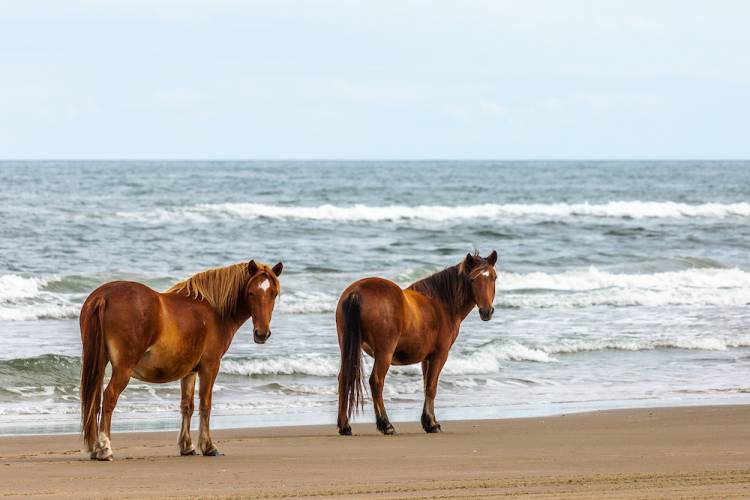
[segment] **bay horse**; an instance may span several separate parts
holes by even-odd
[[[237,330],[251,317],[253,322],[253,338],[256,343],[263,344],[271,336],[270,323],[276,298],[280,291],[279,277],[283,268],[281,261],[272,267],[252,261],[203,271],[173,285],[166,292],[160,293],[140,283],[125,281],[117,281],[104,284],[91,293],[83,304],[80,316],[81,337],[83,346],[80,390],[82,434],[91,459],[112,461],[113,455],[110,442],[112,414],[119,396],[128,384],[131,377],[150,383],[164,383],[180,380],[182,424],[178,442],[181,455],[197,455],[190,434],[190,423],[194,408],[195,379],[199,376],[200,416],[199,447],[204,457],[221,455],[211,439],[209,427],[213,386],[222,360]],[[106,364],[111,363],[111,377],[106,389],[102,392]]]
[[[395,434],[395,430],[388,418],[383,401],[383,390],[385,378],[390,366],[421,363],[425,395],[421,424],[426,433],[441,432],[441,427],[434,416],[434,403],[440,374],[450,350],[458,335],[461,323],[474,307],[478,306],[481,319],[487,321],[492,318],[494,307],[497,254],[495,250],[484,259],[477,254],[467,254],[463,261],[416,282],[403,290],[392,281],[375,277],[362,279],[351,284],[341,295],[336,310],[336,322],[341,358],[338,397],[338,430],[340,435],[352,435],[349,420],[354,409],[363,405],[363,383],[362,350],[375,359],[369,382],[375,412],[377,429],[385,435]]]

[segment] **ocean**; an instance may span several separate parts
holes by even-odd
[[[349,283],[364,276],[383,276],[404,286],[461,260],[471,250],[500,253],[494,320],[481,323],[475,309],[465,321],[441,378],[436,403],[437,419],[519,417],[621,407],[750,403],[750,162],[692,161],[567,161],[563,162],[425,161],[174,161],[0,162],[0,434],[78,432],[80,344],[77,316],[84,298],[101,283],[121,279],[140,281],[158,290],[203,269],[254,259],[271,264],[283,260],[282,291],[272,321],[273,336],[266,345],[253,344],[250,323],[241,328],[224,360],[214,393],[213,428],[321,423],[335,432],[338,350],[333,309],[340,293]],[[133,380],[120,399],[113,421],[114,431],[179,428],[179,383],[152,385]],[[392,420],[418,420],[423,400],[420,367],[393,367],[386,381],[385,400]],[[370,408],[354,422],[375,422]]]

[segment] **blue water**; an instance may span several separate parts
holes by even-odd
[[[283,289],[273,320],[274,336],[267,345],[253,345],[248,325],[239,332],[223,364],[214,400],[216,426],[334,423],[338,356],[333,310],[339,293],[354,279],[378,274],[405,285],[459,261],[468,251],[500,252],[495,319],[485,324],[473,312],[465,323],[443,374],[436,404],[438,417],[453,418],[518,416],[628,406],[750,402],[750,162],[111,162],[0,162],[0,433],[76,431],[78,418],[79,333],[76,316],[86,295],[102,282],[117,279],[139,280],[159,289],[206,268],[254,259],[270,263],[284,261]],[[179,418],[179,384],[151,385],[133,380],[121,398],[114,421],[117,429],[175,428]],[[386,383],[386,404],[394,419],[418,419],[423,391],[418,367],[393,368]]]

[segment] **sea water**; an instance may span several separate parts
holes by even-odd
[[[470,251],[500,253],[494,320],[481,323],[475,310],[467,318],[441,377],[435,409],[439,418],[512,417],[620,407],[736,403],[750,403],[750,162],[430,162],[377,161],[181,162],[68,162],[0,162],[0,433],[76,432],[79,418],[78,388],[81,347],[77,316],[85,296],[103,282],[122,279],[140,281],[158,290],[203,269],[254,259],[271,264],[283,260],[282,291],[275,310],[269,343],[254,345],[249,323],[238,332],[224,360],[214,393],[213,425],[221,427],[335,422],[339,357],[333,312],[340,292],[351,282],[365,276],[383,276],[404,286],[461,260]],[[115,430],[178,428],[180,383],[155,385],[133,380],[120,398],[114,418]],[[393,367],[386,380],[385,402],[393,420],[418,420],[424,395],[419,366]],[[373,421],[370,409],[355,421]]]

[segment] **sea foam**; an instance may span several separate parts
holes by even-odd
[[[633,219],[652,218],[705,218],[750,217],[750,202],[689,204],[675,202],[635,201],[613,201],[600,204],[591,203],[511,204],[488,204],[451,206],[443,205],[421,205],[413,206],[401,205],[373,206],[360,204],[341,206],[327,204],[315,206],[291,206],[254,203],[235,203],[201,204],[190,206],[159,209],[148,211],[118,212],[120,217],[150,224],[186,221],[196,223],[209,222],[219,219],[254,219],[263,218],[283,220],[306,220],[352,222],[367,222],[420,220],[437,222],[470,219],[492,219],[502,221],[531,217],[555,220],[581,217]]]

